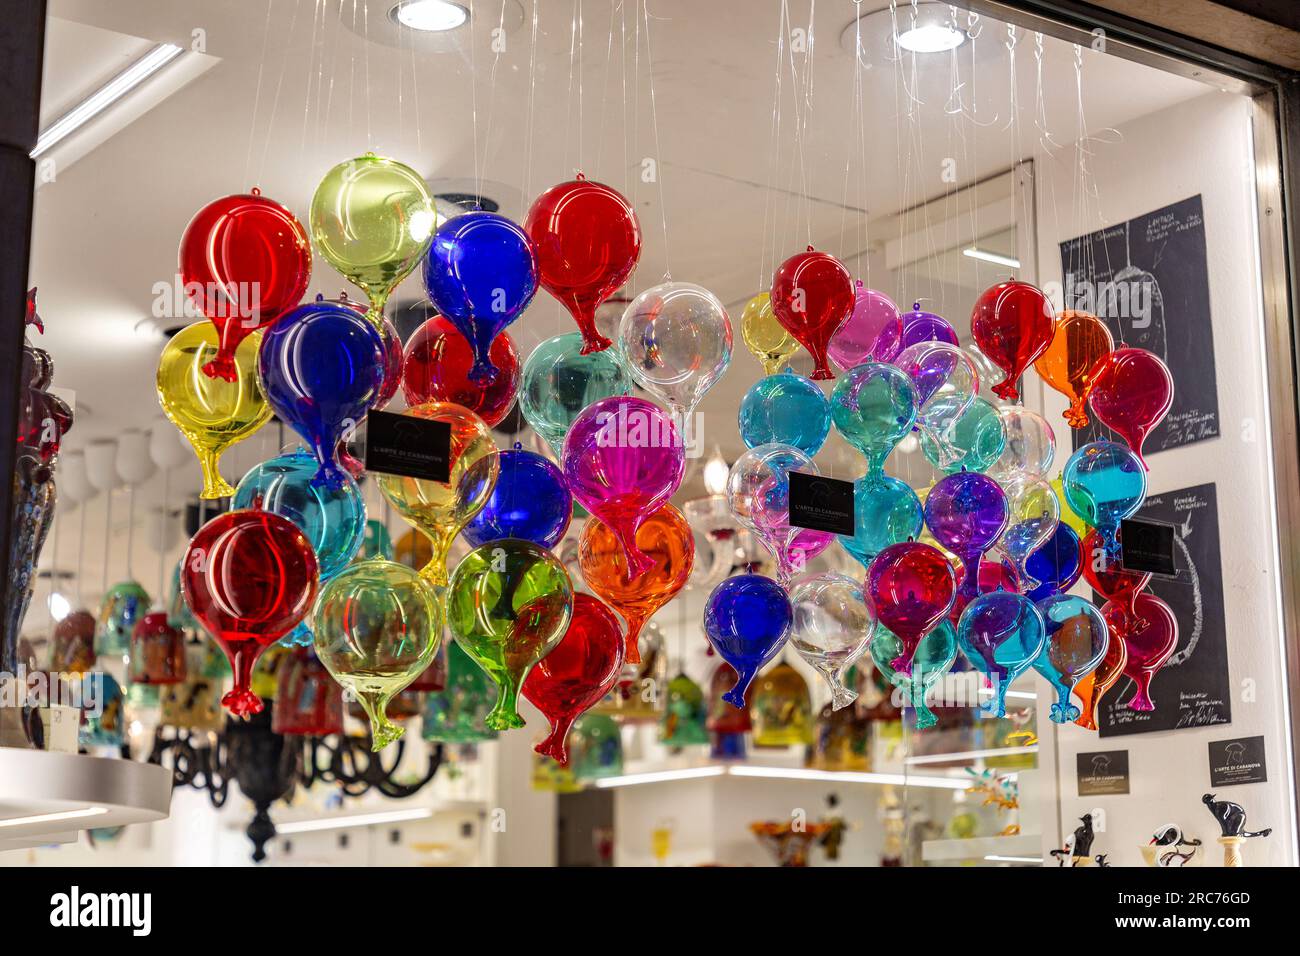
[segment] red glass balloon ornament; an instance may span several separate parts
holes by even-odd
[[[181,590],[189,609],[227,654],[234,674],[234,687],[221,701],[235,716],[246,717],[261,712],[264,703],[250,688],[253,669],[262,653],[301,622],[312,606],[318,587],[319,568],[313,547],[299,528],[285,517],[255,508],[225,512],[202,526],[190,541],[181,563]]]
[[[1089,394],[1089,404],[1099,421],[1121,436],[1142,462],[1150,470],[1142,456],[1142,446],[1146,438],[1164,418],[1172,405],[1174,385],[1170,371],[1162,360],[1148,350],[1136,348],[1120,348],[1102,357],[1092,371],[1093,386]]]
[[[942,552],[932,546],[917,542],[907,541],[887,547],[878,554],[867,571],[865,592],[875,611],[878,622],[899,638],[903,652],[890,663],[898,673],[910,674],[912,658],[919,643],[949,612],[956,596],[956,575]]]
[[[143,616],[136,624],[131,635],[129,662],[130,683],[146,685],[165,685],[183,683],[186,677],[186,655],[184,634],[180,629],[171,625],[166,612],[152,612]]]
[[[564,766],[568,763],[567,736],[574,721],[613,689],[623,668],[625,644],[620,624],[612,611],[593,596],[576,593],[569,626],[559,644],[531,669],[522,687],[523,695],[544,714],[551,726],[550,734],[534,749]]]
[[[1106,547],[1105,539],[1098,529],[1091,529],[1084,538],[1082,544],[1083,567],[1082,572],[1088,584],[1123,616],[1121,631],[1145,628],[1147,622],[1137,613],[1135,601],[1150,581],[1151,573],[1125,569],[1116,555]]]
[[[494,427],[504,419],[514,402],[520,378],[519,357],[514,343],[508,332],[499,333],[489,348],[489,360],[497,370],[497,377],[490,381],[470,381],[469,374],[475,360],[472,348],[453,323],[441,316],[435,316],[418,328],[406,344],[402,365],[402,389],[408,405],[413,407],[431,401],[458,404],[474,412],[490,427]]]
[[[595,314],[600,305],[626,281],[638,262],[641,248],[641,230],[634,208],[622,194],[608,186],[587,180],[578,172],[576,179],[549,188],[533,202],[523,226],[536,246],[540,285],[569,310],[583,335],[582,355],[608,348],[613,342],[596,330]]]
[[[1016,401],[1020,398],[1015,382],[1046,351],[1054,338],[1056,318],[1051,302],[1043,292],[1031,284],[1015,280],[1010,280],[990,287],[979,297],[972,312],[971,331],[978,349],[1007,375],[1002,382],[992,386],[993,392],[1006,401]]]
[[[828,365],[828,345],[831,338],[852,313],[855,299],[852,279],[846,267],[831,254],[816,251],[810,245],[806,252],[794,255],[781,264],[774,276],[771,292],[771,307],[780,324],[814,357],[815,369],[811,376],[812,380],[827,380],[835,378]]]
[[[1151,680],[1172,654],[1178,642],[1178,625],[1172,609],[1165,602],[1151,594],[1144,593],[1137,596],[1135,607],[1144,626],[1128,628],[1126,615],[1117,605],[1109,603],[1102,607],[1102,613],[1113,634],[1118,634],[1128,651],[1123,673],[1135,682],[1135,693],[1126,705],[1132,710],[1146,712],[1156,710],[1150,695]]]
[[[253,331],[270,325],[299,304],[308,287],[313,256],[307,234],[301,223],[287,208],[254,190],[249,194],[230,195],[209,203],[196,213],[182,235],[179,250],[179,274],[186,295],[218,329],[219,353],[203,368],[204,374],[233,382],[238,378],[233,354],[241,341]]]

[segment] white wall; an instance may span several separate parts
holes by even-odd
[[[1252,829],[1274,826],[1271,838],[1252,840],[1246,849],[1246,864],[1294,864],[1296,859],[1285,684],[1272,531],[1276,511],[1271,498],[1258,265],[1254,247],[1255,204],[1249,101],[1217,91],[1122,127],[1120,142],[1096,144],[1089,159],[1098,194],[1085,211],[1075,199],[1076,152],[1067,146],[1053,158],[1036,157],[1040,285],[1062,280],[1058,243],[1198,194],[1203,196],[1221,437],[1150,456],[1149,494],[1213,482],[1217,485],[1232,716],[1231,725],[1103,738],[1070,724],[1058,733],[1063,833],[1071,832],[1079,815],[1097,807],[1105,809],[1109,828],[1095,843],[1116,864],[1141,865],[1138,848],[1158,825],[1172,821],[1212,845],[1211,861],[1221,862],[1217,826],[1199,799],[1210,787],[1207,742],[1238,736],[1265,736],[1268,783],[1216,788],[1218,797],[1243,804]],[[1129,796],[1078,798],[1075,777],[1075,753],[1103,749],[1128,749],[1132,782]],[[1064,398],[1044,388],[1042,398],[1048,418],[1058,429],[1061,464],[1065,454]],[[1048,725],[1044,704],[1039,729]],[[1177,328],[1177,316],[1169,316],[1171,332]]]

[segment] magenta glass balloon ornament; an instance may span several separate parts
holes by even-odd
[[[985,475],[964,471],[943,477],[930,490],[925,503],[925,523],[937,542],[959,558],[966,572],[961,587],[962,597],[968,601],[978,594],[979,565],[983,554],[996,543],[1006,529],[1010,517],[1007,497],[998,483]]]
[[[636,397],[614,396],[589,405],[573,423],[563,445],[562,464],[565,481],[576,500],[613,532],[621,544],[632,576],[637,577],[654,567],[654,560],[636,547],[636,534],[642,523],[674,495],[685,477],[685,448],[670,415],[654,403]]]
[[[865,287],[860,279],[855,284],[853,309],[848,318],[832,336],[828,346],[828,355],[842,372],[866,361],[890,362],[901,348],[902,322],[897,306],[884,294]]]
[[[952,605],[956,590],[956,575],[944,555],[934,546],[909,541],[885,547],[873,560],[867,572],[865,593],[875,611],[878,622],[894,634],[902,645],[901,653],[889,663],[899,674],[910,675],[912,658],[921,639],[944,619]]]

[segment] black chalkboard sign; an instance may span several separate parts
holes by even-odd
[[[1148,349],[1166,362],[1176,385],[1172,407],[1164,420],[1144,442],[1144,455],[1219,436],[1220,425],[1210,305],[1205,228],[1201,197],[1197,195],[1128,221],[1060,244],[1063,281],[1062,300],[1065,308],[1091,312],[1104,320],[1118,345]],[[1074,433],[1075,446],[1114,435],[1095,422]]]
[[[1132,681],[1123,676],[1102,700],[1098,719],[1100,736],[1105,737],[1231,723],[1231,708],[1216,488],[1213,483],[1149,496],[1137,517],[1174,526],[1177,575],[1171,578],[1152,577],[1147,590],[1170,605],[1178,622],[1179,638],[1174,653],[1152,681],[1151,694],[1157,709],[1146,714],[1123,707],[1135,691]]]

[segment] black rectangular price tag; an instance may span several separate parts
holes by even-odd
[[[1177,577],[1177,567],[1175,559],[1175,530],[1172,525],[1148,520],[1127,519],[1121,522],[1120,536],[1121,550],[1121,564],[1126,570],[1144,572],[1169,577]]]
[[[368,413],[366,420],[365,466],[367,471],[436,482],[449,482],[451,429],[449,423],[375,410]]]
[[[791,525],[812,530],[850,536],[855,535],[854,507],[854,486],[852,482],[792,471],[788,473],[789,487],[789,513]]]

